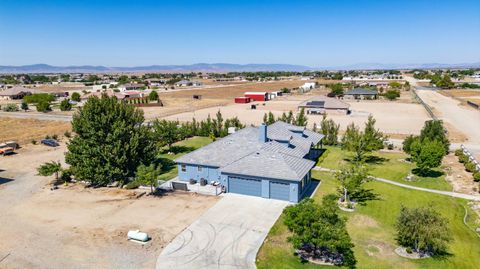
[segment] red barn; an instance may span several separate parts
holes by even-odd
[[[247,103],[251,102],[251,101],[250,97],[236,97],[235,99],[235,103]]]
[[[257,101],[267,101],[268,99],[268,93],[266,92],[245,92],[244,96],[247,97],[248,97],[252,100]]]

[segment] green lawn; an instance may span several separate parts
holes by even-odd
[[[366,184],[371,189],[380,196],[380,200],[372,201],[363,206],[358,206],[355,212],[351,213],[341,212],[348,219],[347,228],[355,245],[354,251],[358,262],[357,267],[366,269],[375,268],[477,268],[480,263],[480,239],[471,229],[475,227],[476,215],[469,214],[468,222],[472,227],[468,227],[463,223],[466,201],[435,194],[406,189],[380,182],[373,181]],[[411,260],[400,257],[393,252],[396,247],[394,225],[402,204],[410,207],[417,206],[434,206],[441,214],[449,219],[449,225],[455,240],[450,244],[450,256],[439,258],[432,258],[421,260]],[[281,217],[272,228],[257,257],[257,268],[333,268],[326,266],[320,266],[308,263],[302,264],[293,254],[293,249],[286,239],[289,233]],[[325,194],[335,192],[338,185],[330,173],[314,171],[313,177],[322,181],[314,198],[318,202]]]
[[[171,179],[177,176],[177,168],[173,160],[183,155],[201,147],[208,144],[212,142],[211,138],[205,137],[194,137],[175,143],[170,150],[166,147],[162,149],[162,153],[158,157],[158,162],[162,164],[162,169],[163,173],[160,177],[160,179],[166,181]],[[167,154],[170,152],[172,154]]]
[[[414,186],[442,190],[451,191],[452,189],[451,185],[445,180],[444,174],[441,168],[435,169],[433,170],[439,175],[435,175],[428,177],[420,177],[415,175],[415,181],[406,181],[405,179],[416,166],[412,163],[405,161],[408,156],[407,154],[400,152],[377,152],[370,155],[376,157],[376,163],[374,160],[368,164],[371,176],[379,177]],[[320,159],[317,165],[325,168],[334,169],[338,169],[342,164],[346,164],[352,155],[345,151],[343,151],[338,147],[327,147],[326,156]]]

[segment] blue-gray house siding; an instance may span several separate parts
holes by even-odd
[[[184,164],[178,163],[178,176],[180,180],[185,181],[189,181],[191,178],[198,181],[203,178],[208,180],[209,183],[220,180],[220,175],[218,167],[204,166],[200,165]]]

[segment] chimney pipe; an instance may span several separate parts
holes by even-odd
[[[264,142],[263,143],[267,142],[267,125],[263,124],[261,126],[260,124],[259,131],[259,138],[260,142]]]

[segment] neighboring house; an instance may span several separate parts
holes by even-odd
[[[299,87],[299,88],[301,92],[303,92],[310,91],[310,90],[315,88],[316,84],[315,82],[310,82],[306,83],[303,83],[305,84]]]
[[[145,85],[143,84],[132,83],[128,83],[120,86],[118,88],[121,92],[126,91],[131,91],[140,90],[145,88]]]
[[[16,87],[9,88],[2,91],[0,91],[0,100],[12,100],[21,99],[25,96],[30,95],[36,93],[44,93],[44,91],[37,90],[35,89],[27,88],[19,86],[14,86]]]
[[[245,92],[244,95],[245,97],[249,97],[252,101],[266,101],[270,99],[268,99],[269,95],[267,92]]]
[[[303,127],[296,126],[279,121],[273,124],[268,126],[262,125],[258,127],[247,127],[192,152],[180,157],[175,160],[178,166],[178,177],[181,181],[198,180],[205,179],[209,182],[219,182],[226,192],[238,193],[247,195],[284,200],[298,203],[306,194],[311,182],[311,170],[315,165],[315,161],[320,155],[321,141],[324,136]]]
[[[148,79],[146,79],[147,82],[149,87],[160,87],[166,84],[166,79],[152,78]]]
[[[349,104],[338,99],[324,96],[316,96],[301,103],[298,107],[299,109],[304,108],[307,114],[322,114],[328,112],[334,112],[342,114],[348,114],[350,105]]]
[[[361,88],[355,88],[345,93],[344,96],[345,99],[353,99],[357,100],[364,99],[377,99],[378,95],[378,93],[376,90],[372,90]]]
[[[175,82],[175,86],[180,87],[184,87],[191,86],[198,87],[203,85],[203,83],[199,81],[192,81],[186,80],[182,80],[180,81],[176,83]]]

